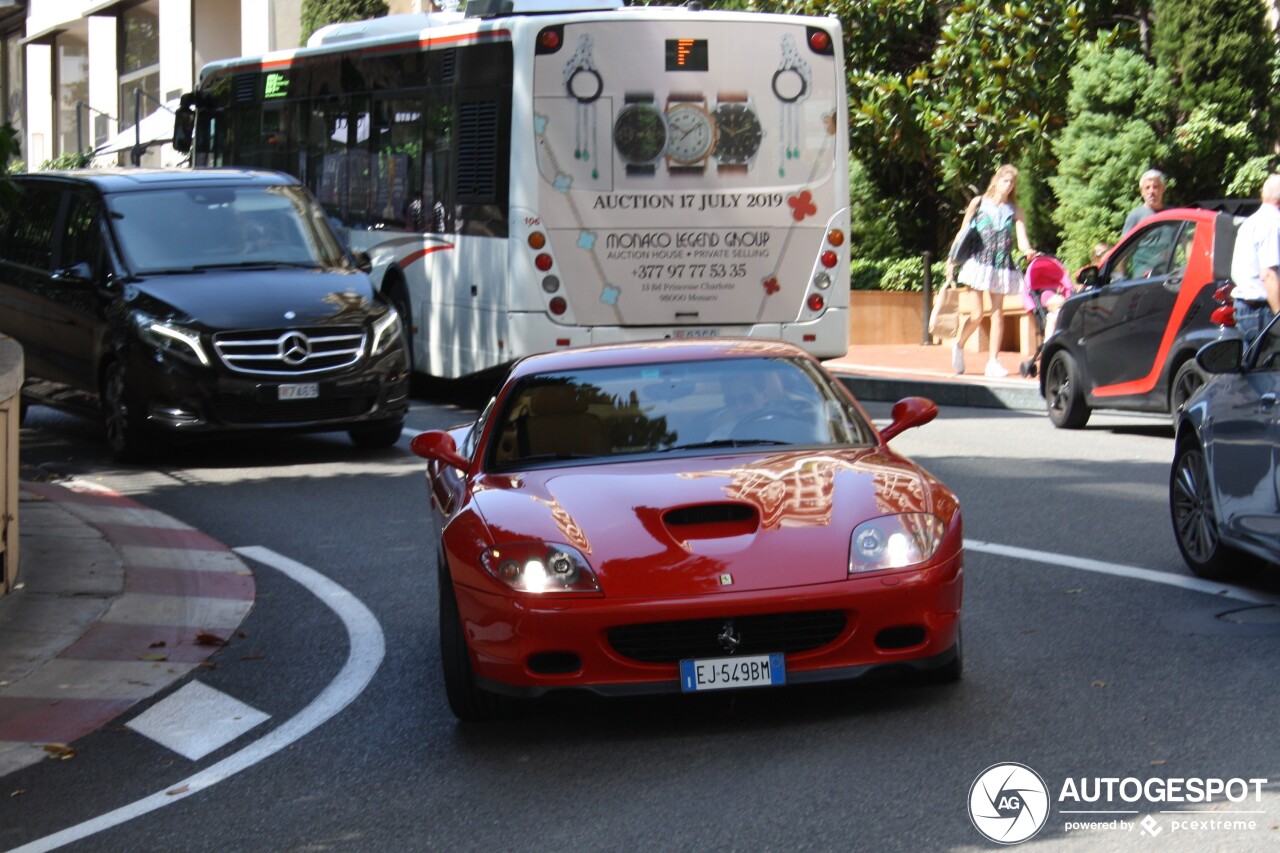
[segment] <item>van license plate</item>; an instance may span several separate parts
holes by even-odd
[[[781,652],[763,655],[680,661],[681,685],[682,692],[693,692],[722,689],[784,685],[786,681],[784,656]]]
[[[285,401],[289,400],[312,399],[319,397],[319,383],[302,383],[300,384],[291,384],[278,386],[278,400]]]

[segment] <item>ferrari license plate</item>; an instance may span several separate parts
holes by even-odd
[[[287,384],[278,386],[278,400],[285,401],[289,400],[312,399],[319,397],[319,383],[301,383],[299,384]]]
[[[741,657],[729,657],[680,661],[681,687],[683,692],[693,692],[722,689],[785,685],[786,681],[784,655],[780,653]]]

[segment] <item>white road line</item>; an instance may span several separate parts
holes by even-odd
[[[53,850],[185,799],[260,762],[305,736],[340,712],[363,692],[383,660],[385,653],[385,639],[379,623],[365,605],[344,588],[312,569],[265,548],[252,546],[233,549],[241,555],[279,570],[309,590],[336,613],[345,625],[350,639],[350,649],[347,661],[337,675],[316,698],[296,715],[265,736],[219,762],[156,793],[110,812],[14,849],[12,853]]]
[[[1042,563],[1166,585],[1252,604],[1280,604],[1280,597],[1229,584],[1141,568],[1036,550],[967,539],[963,543],[966,550],[992,554],[1027,561]]]

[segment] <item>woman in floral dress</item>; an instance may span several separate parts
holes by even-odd
[[[957,239],[973,224],[980,234],[982,246],[959,268],[958,281],[976,290],[977,310],[963,315],[963,322],[951,349],[952,365],[958,375],[964,372],[963,346],[990,311],[990,350],[985,375],[991,377],[1007,377],[1008,371],[1001,366],[997,358],[1003,338],[1003,296],[1022,292],[1023,274],[1013,255],[1014,244],[1030,261],[1037,253],[1030,245],[1022,212],[1016,203],[1017,167],[1005,164],[996,170],[985,193],[973,199],[967,207]],[[948,264],[948,285],[952,284],[953,267]]]

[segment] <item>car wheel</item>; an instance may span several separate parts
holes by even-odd
[[[446,571],[441,570],[439,588],[439,618],[440,648],[446,697],[451,710],[458,719],[464,721],[485,721],[511,717],[515,711],[515,700],[485,691],[476,686],[474,673],[452,582]]]
[[[353,443],[362,448],[371,449],[377,449],[390,447],[396,444],[402,434],[404,423],[400,418],[394,421],[364,424],[350,428],[348,433]]]
[[[400,317],[405,339],[410,367],[410,375],[414,373],[414,330],[412,313],[405,283],[400,277],[398,273],[389,274],[390,280],[384,281],[383,292],[391,303]]]
[[[1049,418],[1056,427],[1067,429],[1080,429],[1086,425],[1092,410],[1086,405],[1075,359],[1067,351],[1058,351],[1052,357],[1045,373],[1045,396]]]
[[[1185,439],[1178,444],[1171,470],[1169,498],[1171,518],[1178,547],[1185,561],[1194,574],[1210,580],[1222,580],[1252,560],[1249,556],[1222,543],[1216,517],[1215,504],[1203,450],[1195,440]]]
[[[147,428],[142,408],[132,397],[128,384],[124,366],[114,361],[106,368],[102,389],[102,406],[106,438],[112,457],[121,462],[139,462],[152,458],[158,448],[158,439],[153,430]]]
[[[1179,414],[1191,396],[1203,386],[1206,379],[1193,359],[1188,359],[1180,365],[1170,386],[1170,416],[1176,428]]]

